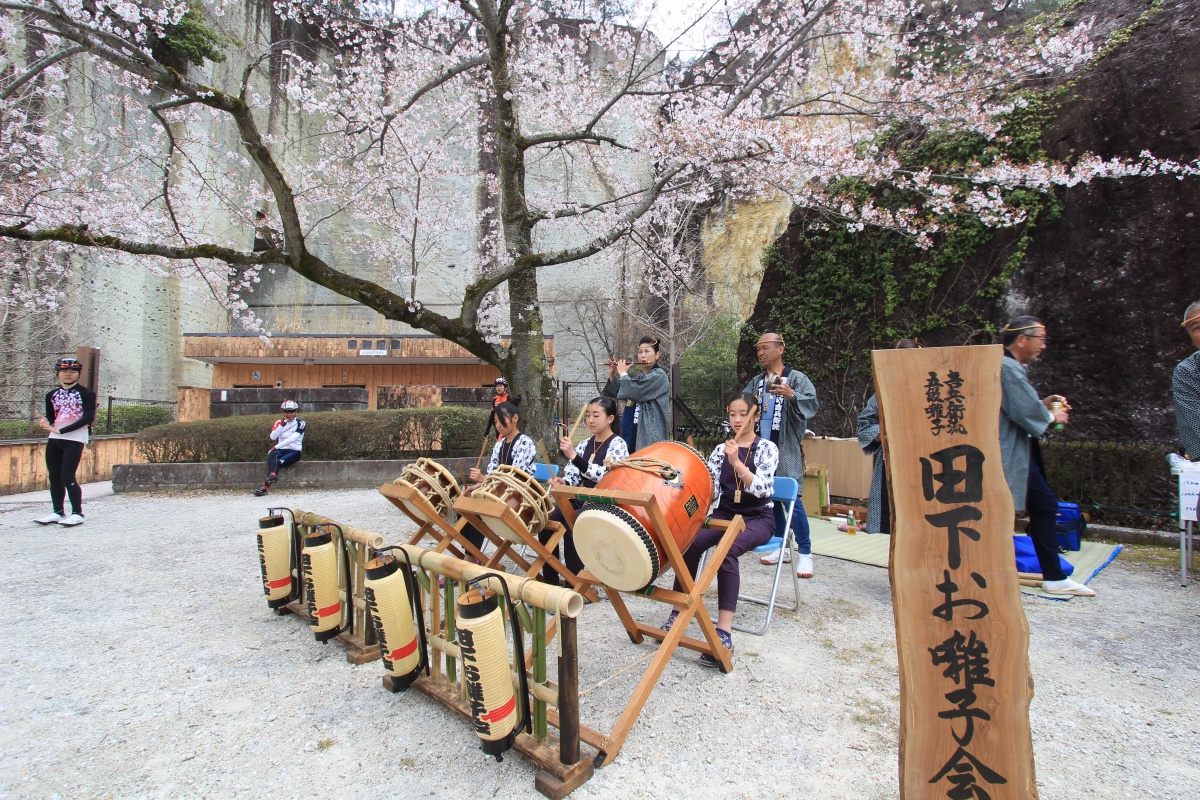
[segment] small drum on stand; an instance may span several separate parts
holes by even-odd
[[[447,521],[453,523],[456,517],[452,504],[463,494],[457,480],[446,468],[429,458],[420,458],[413,464],[408,466],[393,483],[410,488],[426,499],[438,514]],[[426,522],[433,522],[421,509],[411,502],[400,501],[417,518]]]
[[[528,473],[510,465],[501,465],[486,477],[470,495],[473,499],[489,499],[508,505],[520,520],[529,536],[534,537],[544,529],[554,508],[553,500],[542,485]],[[518,544],[525,543],[513,537],[513,533],[507,526],[492,518],[484,517],[484,521],[492,532],[503,538]]]
[[[692,447],[676,442],[661,442],[637,451],[625,460],[612,463],[607,473],[596,485],[596,489],[619,490],[654,494],[680,553],[688,548],[703,525],[713,498],[712,477],[704,460]],[[579,513],[573,531],[575,547],[582,562],[604,584],[623,591],[639,591],[653,582],[668,565],[665,552],[656,536],[647,511],[642,508],[587,503]]]

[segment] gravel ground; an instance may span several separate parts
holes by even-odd
[[[466,723],[418,692],[392,695],[380,687],[380,665],[349,666],[339,645],[318,645],[298,619],[270,614],[262,595],[253,530],[267,503],[248,494],[191,493],[103,497],[87,504],[88,523],[73,530],[41,528],[29,522],[44,505],[0,506],[0,682],[0,797],[424,797],[428,796],[535,797],[533,765],[517,754],[498,764],[483,755]],[[897,798],[898,699],[895,646],[887,573],[877,568],[818,557],[815,580],[803,581],[801,610],[779,616],[766,637],[736,634],[735,670],[727,676],[699,666],[689,651],[674,657],[617,759],[571,796],[581,798],[740,797]],[[1032,632],[1031,659],[1036,689],[1031,718],[1042,798],[1200,798],[1200,644],[1200,585],[1182,589],[1168,552],[1136,547],[1093,581],[1101,596],[1064,603],[1023,597]],[[650,645],[631,645],[607,603],[587,607],[580,621],[583,723],[607,731],[641,675],[639,668],[596,686],[649,651]],[[408,522],[374,491],[276,493],[272,503],[297,506],[398,538]],[[770,570],[744,559],[743,590],[766,591]],[[658,622],[662,606],[633,598],[633,612]],[[742,617],[761,614],[757,607],[742,605]]]

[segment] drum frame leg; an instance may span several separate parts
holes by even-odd
[[[692,577],[655,497],[648,493],[556,486],[551,491],[569,527],[574,527],[576,514],[570,500],[602,503],[608,505],[631,505],[646,509],[662,547],[683,591],[679,592],[654,586],[637,592],[626,592],[604,585],[607,596],[632,641],[640,644],[647,636],[661,642],[659,648],[611,732],[600,742],[588,741],[599,750],[595,763],[597,767],[606,766],[615,759],[674,652],[679,647],[710,655],[717,660],[722,674],[732,671],[732,654],[721,644],[711,615],[704,604],[704,597],[734,541],[746,527],[740,514],[729,521],[712,520],[708,525],[724,532],[699,576]],[[624,594],[637,595],[669,605],[683,607],[669,631],[636,622],[623,599]],[[704,638],[698,639],[684,635],[694,616]],[[602,585],[593,574],[585,570],[579,576],[589,582]]]

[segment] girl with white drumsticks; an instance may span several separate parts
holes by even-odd
[[[621,460],[629,455],[627,444],[621,437],[621,428],[616,402],[610,397],[601,396],[590,400],[586,408],[584,421],[592,435],[576,447],[568,435],[560,440],[560,450],[568,460],[561,477],[551,478],[551,485],[581,486],[594,489],[596,483],[607,473],[606,459]],[[563,539],[563,563],[572,573],[578,573],[584,566],[575,549],[572,531],[568,530]],[[559,585],[559,574],[547,564],[542,571],[542,582]],[[565,520],[560,510],[556,507],[548,518],[565,525]],[[550,538],[551,532],[548,528],[538,535],[543,544]],[[572,500],[572,505],[578,510],[581,504]]]
[[[488,475],[502,465],[510,465],[532,475],[536,456],[536,447],[531,438],[520,431],[521,418],[518,408],[513,402],[505,401],[495,406],[493,410],[493,421],[499,437],[494,447],[485,473],[476,468],[469,469],[469,478],[473,484],[464,492],[468,494]],[[482,548],[485,536],[476,528],[469,524],[463,529],[463,535],[477,547]]]
[[[745,529],[734,541],[718,572],[718,611],[717,632],[724,646],[732,652],[732,625],[740,588],[739,556],[769,541],[775,533],[775,520],[771,498],[774,491],[774,478],[779,460],[778,446],[757,435],[758,403],[754,394],[742,393],[731,399],[728,408],[728,421],[734,437],[716,447],[707,462],[713,481],[716,506],[709,519],[730,520],[740,513],[745,523]],[[682,556],[690,571],[695,574],[703,553],[721,540],[724,531],[704,527]],[[718,660],[704,653],[699,659],[704,666],[718,666]],[[670,630],[680,609],[671,612],[661,629]],[[675,591],[683,591],[677,579],[674,586]]]

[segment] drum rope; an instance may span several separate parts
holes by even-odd
[[[665,480],[674,480],[679,474],[677,469],[665,461],[659,459],[644,457],[628,457],[624,459],[606,459],[604,463],[606,469],[611,469],[619,467],[626,467],[661,477]]]
[[[579,693],[579,697],[582,698],[594,690],[601,687],[611,680],[652,658],[659,652],[654,650],[623,668],[588,688]]]

